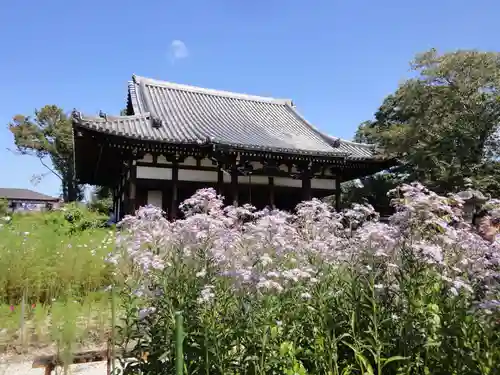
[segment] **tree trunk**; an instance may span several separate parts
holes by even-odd
[[[62,182],[63,200],[66,202],[72,202],[79,201],[81,197],[81,194],[80,187],[76,182],[72,175],[69,176],[65,175]]]
[[[74,202],[78,200],[78,190],[73,181],[71,181],[68,187],[68,197],[67,195],[68,202]]]

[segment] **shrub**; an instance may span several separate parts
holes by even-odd
[[[94,199],[90,202],[88,206],[91,211],[94,211],[99,213],[103,215],[108,215],[113,203],[111,198],[107,197],[109,198],[99,199]]]
[[[4,198],[0,198],[0,216],[6,216],[9,212],[9,206],[8,201]]]
[[[98,212],[92,211],[82,204],[76,203],[66,204],[66,205],[58,210],[51,212],[44,217],[45,220],[48,225],[53,225],[57,230],[71,234],[91,229],[104,228],[106,225],[108,217]]]
[[[125,287],[120,291],[125,312],[118,342],[123,346],[132,341],[137,362],[127,366],[125,373],[173,374],[173,318],[175,311],[184,310],[186,333],[184,347],[187,373],[241,374],[492,374],[500,364],[500,336],[498,325],[500,307],[498,282],[500,261],[499,242],[485,242],[462,218],[462,203],[459,198],[438,196],[417,183],[392,190],[391,197],[395,212],[387,224],[380,223],[372,207],[358,205],[339,214],[318,200],[300,203],[294,215],[279,211],[256,211],[252,206],[226,207],[212,189],[202,189],[180,206],[186,218],[170,223],[153,207],[145,207],[123,220],[117,240],[118,248],[107,260],[117,268]],[[143,357],[144,351],[150,353],[146,361]]]

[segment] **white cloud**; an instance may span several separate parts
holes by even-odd
[[[187,58],[189,55],[189,51],[186,45],[183,41],[179,40],[173,40],[170,45],[170,54],[172,62],[183,59]]]

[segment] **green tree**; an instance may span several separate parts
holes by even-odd
[[[96,186],[93,190],[91,195],[90,200],[88,205],[89,209],[102,213],[107,215],[112,207],[113,203],[112,198],[112,192],[110,188],[102,186]]]
[[[14,141],[18,152],[23,155],[30,155],[36,157],[49,172],[33,177],[38,180],[51,173],[60,179],[63,199],[67,202],[81,200],[83,197],[83,187],[77,183],[74,167],[72,126],[70,117],[64,113],[62,109],[54,105],[48,105],[37,111],[36,109],[33,117],[22,115],[16,115],[9,125],[9,129],[12,133],[14,137]]]
[[[7,199],[3,198],[0,198],[0,216],[5,216],[9,211],[9,205]]]
[[[500,192],[498,156],[498,129],[500,118],[500,54],[491,52],[463,51],[441,54],[434,49],[418,55],[410,65],[417,76],[406,81],[395,92],[386,98],[376,113],[373,121],[364,122],[358,129],[355,140],[378,144],[387,156],[399,159],[402,165],[402,170],[409,175],[409,179],[418,180],[439,191],[455,191],[463,188],[465,176],[470,178],[480,187],[496,193]]]
[[[387,195],[388,191],[395,188],[407,180],[407,176],[396,172],[384,171],[371,176],[367,176],[356,181],[352,181],[346,182],[341,185],[341,192],[342,206],[349,207],[354,203],[366,203],[371,204],[380,215],[384,216],[388,216],[392,214],[393,210],[390,204],[391,199]]]

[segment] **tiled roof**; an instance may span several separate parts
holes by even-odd
[[[355,158],[371,158],[372,154],[366,146],[344,141],[339,142],[320,132],[305,120],[294,108],[291,100],[269,98],[208,89],[133,76],[133,80],[129,85],[129,100],[134,112],[134,116],[106,117],[82,117],[77,120],[80,125],[98,131],[126,137],[173,143],[193,143],[206,142],[250,149],[303,154],[316,154]]]
[[[359,143],[340,139],[330,135],[325,136],[333,143],[338,145],[338,150],[351,156],[351,157],[363,159],[370,159],[375,157],[375,146],[370,144]]]
[[[28,189],[14,188],[0,188],[0,198],[11,200],[39,201],[53,202],[57,202],[59,199],[40,193]]]

